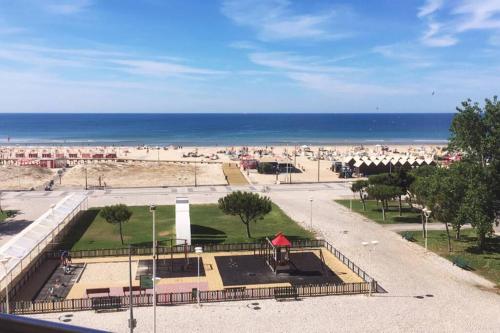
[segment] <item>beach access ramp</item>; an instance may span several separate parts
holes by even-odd
[[[248,181],[247,180],[236,163],[224,163],[223,166],[223,172],[229,185],[248,185]]]

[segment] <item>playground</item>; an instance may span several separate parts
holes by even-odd
[[[294,247],[281,233],[274,238],[251,250],[204,252],[200,254],[186,251],[158,255],[156,262],[156,290],[158,294],[175,293],[190,293],[199,288],[200,291],[243,290],[250,288],[289,287],[316,285],[339,285],[351,283],[364,283],[363,279],[325,247]],[[124,296],[129,295],[129,256],[114,256],[112,257],[73,258],[69,264],[63,262],[56,266],[47,278],[45,284],[30,299],[40,301],[46,301]],[[132,294],[137,295],[152,294],[152,271],[153,261],[150,255],[132,255],[130,263],[132,278]],[[286,243],[278,243],[284,239]]]

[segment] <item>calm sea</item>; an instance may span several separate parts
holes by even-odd
[[[391,143],[444,143],[449,135],[449,128],[453,114],[418,114],[0,114],[0,145],[12,144],[89,145],[137,145],[141,144],[156,145],[209,145],[306,144]]]

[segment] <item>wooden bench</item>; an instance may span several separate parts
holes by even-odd
[[[122,308],[122,300],[120,296],[106,296],[104,297],[96,297],[92,298],[92,309],[98,312],[102,310],[117,310],[121,308]]]
[[[109,298],[110,294],[110,288],[88,288],[90,289],[86,289],[86,293],[87,297],[94,294],[109,294],[107,295]]]
[[[281,288],[275,288],[274,291],[274,296],[275,300],[280,301],[286,299],[293,299],[298,300],[298,292],[296,288],[294,287],[285,287]]]
[[[140,287],[141,286],[132,286],[132,293],[137,292],[138,290],[139,294],[143,293],[141,292],[146,290],[145,289]],[[125,295],[127,294],[125,293],[129,293],[130,289],[128,286],[122,288],[124,296]]]
[[[455,265],[463,269],[468,270],[470,267],[467,261],[461,257],[456,257],[452,259],[453,265]]]

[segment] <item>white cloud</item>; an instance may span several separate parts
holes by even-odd
[[[291,2],[286,0],[224,0],[222,7],[222,13],[238,25],[251,27],[256,30],[258,38],[265,41],[276,40],[299,39],[307,39],[318,40],[342,38],[347,36],[348,34],[344,32],[335,32],[331,31],[330,26],[334,17],[338,17],[336,11],[332,10],[328,12],[319,14],[295,14],[291,9]]]
[[[193,74],[196,75],[214,75],[225,74],[225,72],[221,71],[199,68],[161,61],[141,60],[112,60],[111,62],[115,64],[122,65],[124,70],[134,74],[153,76],[164,76],[187,75]]]
[[[368,94],[377,94],[381,95],[409,93],[409,90],[398,87],[394,87],[356,82],[355,80],[364,81],[363,75],[366,70],[344,66],[331,66],[328,59],[320,57],[306,57],[290,53],[280,52],[256,52],[249,55],[250,60],[255,64],[267,67],[282,74],[285,77],[305,88],[310,90],[317,91],[323,94],[355,93]]]
[[[428,25],[428,30],[424,34],[421,39],[422,43],[425,45],[433,47],[446,47],[454,45],[458,43],[458,39],[453,36],[453,35],[445,33],[441,33],[442,25],[438,23],[434,22],[430,22]]]
[[[180,59],[173,57],[148,57],[116,51],[99,51],[88,49],[76,49],[54,48],[34,45],[20,44],[0,44],[0,60],[4,60],[16,64],[28,65],[34,68],[42,68],[58,72],[69,67],[77,67],[86,68],[90,70],[98,71],[103,74],[107,74],[118,72],[151,77],[188,76],[192,78],[214,75],[226,74],[226,72],[217,70],[187,65],[178,63],[184,59]]]
[[[420,48],[412,44],[391,44],[389,45],[383,45],[377,46],[372,49],[373,52],[382,56],[388,59],[397,61],[406,65],[409,67],[418,68],[424,68],[434,66],[436,60],[431,56],[422,52]]]
[[[426,1],[423,6],[420,7],[418,13],[418,17],[424,17],[432,14],[438,10],[443,6],[444,0],[426,0]]]
[[[462,32],[470,30],[491,29],[500,29],[500,0],[464,0],[461,4],[454,8],[453,13],[461,15],[465,18],[458,23],[456,28],[457,32]]]
[[[434,47],[446,47],[456,45],[459,41],[459,35],[465,32],[473,30],[487,30],[496,32],[500,31],[500,0],[465,0],[450,2],[446,12],[444,7],[444,1],[434,0],[427,0],[423,6],[419,9],[417,16],[425,21],[428,27],[421,37],[421,41],[424,45]]]
[[[256,43],[249,41],[236,41],[231,43],[230,42],[229,46],[236,49],[251,50],[257,50],[260,48]]]
[[[348,82],[345,80],[338,80],[333,77],[332,76],[318,73],[290,73],[289,76],[300,83],[306,88],[316,90],[328,94],[336,94],[347,93],[353,95],[361,96],[366,94],[373,95],[390,95],[413,94],[416,92],[412,89],[397,86],[393,87],[389,86],[377,85],[362,83]]]
[[[42,3],[43,8],[47,11],[54,14],[66,15],[70,15],[78,13],[83,11],[92,5],[92,0],[72,0],[68,1],[64,0],[47,0]]]
[[[328,60],[323,58],[315,57],[306,57],[297,55],[292,53],[282,52],[254,52],[249,55],[250,60],[255,64],[268,67],[277,70],[293,71],[312,72],[324,72],[331,73],[352,72],[357,71],[357,69],[350,67],[328,65]]]

